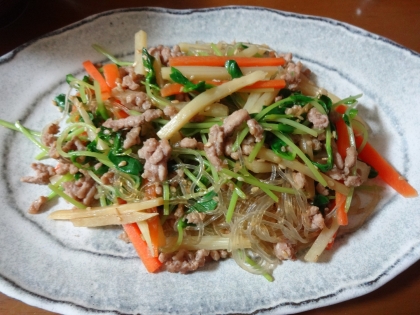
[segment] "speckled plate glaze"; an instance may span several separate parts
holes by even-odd
[[[231,313],[275,314],[294,313],[335,303],[362,295],[377,288],[408,267],[420,257],[420,215],[418,200],[404,199],[389,190],[375,215],[357,232],[339,238],[334,249],[323,256],[319,263],[311,264],[302,261],[286,262],[276,269],[273,283],[242,270],[232,261],[208,265],[202,270],[188,276],[168,273],[148,274],[130,246],[117,239],[120,229],[79,229],[66,222],[53,222],[47,219],[49,211],[32,217],[25,212],[29,205],[37,196],[47,193],[46,187],[21,184],[19,178],[30,173],[30,163],[38,150],[21,135],[0,128],[1,179],[0,190],[2,201],[0,221],[0,291],[27,303],[56,312],[71,314],[199,314]],[[65,74],[82,74],[81,62],[88,58],[96,62],[105,60],[91,48],[91,44],[98,43],[122,58],[132,60],[133,34],[140,29],[147,31],[152,46],[161,43],[172,45],[182,41],[248,41],[268,44],[281,52],[292,52],[313,71],[319,84],[343,97],[363,93],[361,110],[372,127],[373,143],[410,181],[415,187],[420,188],[420,175],[418,166],[420,122],[417,116],[406,115],[415,100],[420,99],[420,60],[419,55],[386,39],[346,24],[327,19],[252,7],[225,7],[183,11],[149,8],[111,11],[96,15],[21,46],[0,59],[0,85],[3,93],[0,102],[0,118],[11,121],[20,120],[30,128],[41,129],[44,124],[60,116],[51,105],[51,99],[60,92],[66,91]]]

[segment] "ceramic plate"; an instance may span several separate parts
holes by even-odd
[[[83,314],[101,313],[110,314],[194,314],[236,313],[271,314],[294,313],[335,303],[362,295],[377,288],[415,262],[420,256],[420,215],[418,200],[403,198],[388,190],[375,215],[358,231],[340,238],[333,250],[326,253],[318,263],[311,264],[301,261],[283,263],[274,272],[275,282],[269,283],[262,277],[249,274],[234,264],[233,260],[207,266],[198,272],[188,275],[166,273],[148,274],[130,246],[117,239],[120,229],[79,229],[66,222],[54,222],[47,219],[49,211],[33,216],[26,213],[31,202],[47,191],[45,187],[20,183],[19,178],[30,173],[30,163],[39,150],[19,134],[1,128],[0,132],[1,174],[0,193],[2,200],[0,223],[0,291],[30,304],[60,313]],[[111,11],[91,17],[22,46],[0,59],[0,85],[3,93],[0,102],[0,117],[9,121],[19,120],[30,128],[41,129],[44,124],[60,116],[50,103],[55,95],[66,90],[65,74],[82,74],[81,63],[88,58],[97,63],[105,59],[90,47],[97,42],[123,59],[132,60],[133,34],[141,28],[148,33],[151,46],[161,43],[172,45],[182,41],[246,41],[269,44],[278,51],[291,52],[314,72],[320,85],[343,97],[362,93],[363,114],[372,127],[372,141],[378,149],[415,187],[420,188],[420,176],[418,166],[420,122],[416,115],[411,115],[413,103],[420,99],[420,60],[419,55],[388,40],[351,26],[332,20],[251,7],[226,7],[183,11],[149,8]]]

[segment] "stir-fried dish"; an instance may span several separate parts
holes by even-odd
[[[134,62],[121,61],[98,45],[93,47],[110,59],[105,64],[82,63],[87,74],[82,78],[67,74],[68,92],[56,96],[54,103],[62,113],[62,118],[51,123],[38,133],[17,123],[13,124],[1,120],[1,125],[20,131],[42,150],[32,165],[35,174],[22,178],[23,182],[47,185],[50,191],[30,204],[29,213],[40,213],[50,199],[63,197],[74,208],[52,211],[48,217],[55,220],[69,220],[77,227],[122,226],[121,240],[132,243],[149,273],[161,270],[185,273],[197,270],[208,261],[232,258],[244,269],[272,280],[272,270],[284,260],[294,260],[301,251],[306,261],[315,262],[325,249],[331,248],[338,231],[358,228],[372,212],[381,197],[382,186],[376,175],[405,197],[415,197],[418,193],[368,142],[369,128],[356,108],[360,95],[340,99],[314,83],[309,69],[293,59],[291,53],[279,54],[268,46],[249,43],[181,43],[172,47],[148,47],[146,33],[140,30],[135,36]]]

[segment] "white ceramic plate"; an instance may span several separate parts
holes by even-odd
[[[19,183],[19,178],[30,173],[30,163],[38,150],[19,134],[0,129],[1,174],[0,193],[3,202],[0,219],[0,291],[27,303],[56,312],[74,314],[107,313],[176,314],[253,313],[276,314],[297,312],[332,304],[364,294],[377,288],[415,262],[420,256],[420,212],[417,200],[403,198],[390,191],[374,216],[357,232],[339,239],[334,250],[329,252],[316,265],[300,261],[284,263],[275,270],[273,283],[242,270],[232,261],[209,265],[201,271],[186,276],[166,273],[148,274],[130,246],[117,239],[119,229],[78,229],[67,223],[49,221],[46,212],[32,217],[25,212],[29,205],[38,195],[45,194],[47,188]],[[87,59],[103,62],[104,58],[92,49],[91,44],[98,43],[124,59],[132,60],[133,34],[140,29],[147,31],[151,45],[162,43],[173,45],[180,41],[248,41],[268,44],[279,51],[290,52],[312,69],[321,85],[343,97],[363,92],[363,112],[373,129],[373,140],[380,152],[390,160],[415,187],[420,188],[419,168],[415,165],[420,151],[419,143],[420,123],[412,108],[420,98],[420,56],[386,39],[337,21],[258,8],[242,7],[225,7],[212,9],[183,11],[148,8],[107,12],[89,18],[24,45],[0,59],[0,84],[2,91],[0,102],[0,117],[10,121],[20,120],[28,127],[38,129],[59,115],[49,102],[55,95],[66,90],[65,75],[69,73],[78,74],[82,72],[81,62]]]

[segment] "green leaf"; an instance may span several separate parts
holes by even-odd
[[[138,160],[127,155],[122,154],[120,155],[116,154],[112,149],[108,154],[108,156],[109,160],[113,163],[116,169],[128,174],[135,175],[139,175],[143,170],[143,165]]]
[[[333,103],[332,105],[332,101],[328,96],[324,95],[321,95],[319,99],[319,102],[326,112],[328,115],[331,110]]]
[[[177,69],[173,67],[171,67],[171,69],[170,78],[175,82],[183,85],[183,92],[187,93],[195,90],[199,92],[202,92],[206,90],[206,85],[205,81],[201,81],[196,84],[195,84],[191,82]]]
[[[54,99],[55,104],[61,109],[59,110],[64,110],[65,108],[65,103],[66,95],[62,93],[62,94],[57,95]]]
[[[239,78],[243,76],[243,74],[236,61],[234,60],[227,60],[225,64],[225,67],[227,71],[232,78],[232,79]]]
[[[217,196],[217,193],[213,191],[210,191],[201,198],[195,203],[191,205],[188,211],[189,212],[196,211],[202,213],[204,213],[212,211],[217,208],[218,202],[213,198]]]
[[[326,196],[319,194],[315,195],[315,196],[312,204],[318,207],[323,216],[325,216],[325,208],[328,206],[329,202],[329,198]]]
[[[140,161],[128,155],[123,153],[123,141],[122,136],[120,132],[112,132],[111,129],[101,127],[98,137],[110,144],[112,143],[112,147],[108,154],[108,158],[114,165],[116,169],[122,172],[132,175],[138,176],[143,170],[143,166]]]
[[[155,84],[156,78],[156,74],[153,65],[155,58],[149,54],[146,48],[143,48],[142,53],[143,65],[145,68],[147,73],[146,76],[146,82],[150,84]]]
[[[289,160],[295,160],[296,156],[296,152],[290,152],[287,148],[287,144],[280,139],[276,137],[275,139],[274,137],[271,146],[271,148],[275,154],[279,156],[284,159]]]

